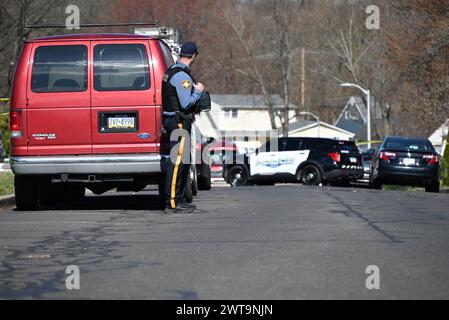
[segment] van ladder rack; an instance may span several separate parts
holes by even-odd
[[[153,21],[155,22],[149,23],[120,23],[98,24],[80,24],[79,28],[87,28],[106,27],[121,27],[132,26],[136,27],[139,26],[157,26],[158,24],[158,20]],[[47,24],[33,25],[26,24],[25,27],[27,29],[35,29],[56,28],[66,28],[66,25],[51,24]]]

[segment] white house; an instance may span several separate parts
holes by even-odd
[[[355,133],[350,132],[321,121],[319,122],[315,122],[298,126],[296,127],[294,123],[290,125],[289,136],[292,137],[301,137],[324,138],[335,139],[347,141],[353,140],[355,137]]]
[[[196,122],[203,135],[209,136],[218,139],[223,139],[234,141],[238,147],[248,150],[252,150],[259,147],[270,137],[277,133],[272,128],[268,108],[262,95],[211,95],[212,105],[211,111],[207,113],[203,113],[198,117]],[[274,111],[279,113],[284,111],[283,99],[278,95],[273,95],[272,98]],[[294,117],[297,109],[296,105],[290,104],[289,118]],[[276,126],[281,127],[280,119],[276,119]]]
[[[429,138],[429,139],[434,146],[436,150],[440,155],[444,155],[446,144],[446,143],[448,136],[449,122],[449,118],[445,123],[440,126]]]

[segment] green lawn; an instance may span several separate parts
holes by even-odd
[[[11,194],[14,194],[14,177],[12,173],[0,173],[0,196]]]

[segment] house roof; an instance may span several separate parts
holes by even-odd
[[[268,108],[263,95],[211,95],[211,100],[215,103],[219,105],[223,109],[229,109],[252,110],[264,110],[268,109]],[[274,109],[284,109],[284,101],[280,95],[271,95]],[[290,104],[292,110],[296,108],[296,105]]]
[[[289,123],[289,132],[296,131],[296,130],[301,129],[312,124],[316,123],[316,121],[311,121],[305,120],[300,118],[298,121],[292,122]],[[282,128],[280,128],[280,131],[282,131]]]
[[[350,132],[356,135],[361,139],[365,134],[363,129],[366,128],[367,120],[367,109],[364,100],[359,96],[352,96],[349,100],[344,108],[340,114],[334,125],[335,126],[342,129]],[[370,100],[374,100],[373,98]]]
[[[329,128],[330,129],[352,136],[354,136],[354,133],[348,131],[343,129],[321,121],[319,124],[320,126]],[[299,128],[291,130],[289,130],[290,135],[291,134],[307,130],[318,126],[318,122],[314,122]]]

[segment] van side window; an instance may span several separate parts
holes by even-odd
[[[126,44],[124,45],[118,44],[116,45],[97,45],[94,49],[94,88],[98,91],[125,91],[146,90],[150,88],[149,65],[146,47],[141,44]]]
[[[40,46],[35,50],[34,61],[32,72],[31,88],[33,92],[38,93],[67,92],[81,92],[87,90],[87,47],[82,45],[68,45],[66,46]]]

